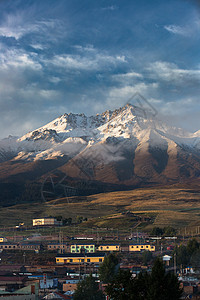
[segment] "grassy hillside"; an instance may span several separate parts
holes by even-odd
[[[136,189],[131,191],[125,191],[99,194],[86,197],[77,197],[65,198],[44,203],[40,203],[22,204],[4,208],[0,208],[1,219],[0,220],[0,226],[13,226],[23,221],[27,225],[31,225],[32,218],[47,216],[58,216],[62,215],[63,219],[71,217],[74,221],[77,215],[87,217],[88,221],[83,223],[81,226],[95,227],[130,228],[145,228],[149,230],[154,226],[164,227],[169,225],[178,228],[189,226],[195,226],[200,225],[200,189],[197,184],[194,188],[178,186]],[[124,213],[128,211],[133,212],[132,216]],[[142,217],[148,217],[149,221],[143,221]],[[136,217],[141,217],[139,221]]]

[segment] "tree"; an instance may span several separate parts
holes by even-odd
[[[150,234],[154,236],[159,236],[163,235],[163,229],[162,229],[158,227],[154,227],[151,232]]]
[[[183,245],[179,245],[181,246],[175,248],[173,254],[177,253],[176,254],[177,263],[180,267],[181,264],[184,268],[185,265],[186,267],[189,261],[189,258],[187,250],[187,247]]]
[[[180,299],[182,292],[183,291],[179,288],[179,284],[177,276],[172,273],[166,273],[165,270],[164,266],[161,260],[160,259],[156,259],[154,263],[150,277],[148,290],[147,297],[148,300],[166,300],[170,299],[171,300],[175,300]]]
[[[191,239],[190,239],[187,244],[187,251],[189,256],[190,256],[199,249],[199,244],[195,238]]]
[[[147,263],[150,262],[152,259],[152,252],[151,251],[147,251],[145,250],[142,254],[142,260],[145,265],[149,264]]]
[[[190,260],[190,263],[192,267],[198,269],[199,271],[200,267],[200,249],[199,249],[193,253]]]
[[[118,272],[106,288],[106,293],[112,298],[110,299],[123,300],[136,300],[135,296],[133,294],[133,290],[134,284],[133,282],[134,280],[130,271],[128,270],[119,270]]]
[[[172,236],[176,234],[176,231],[173,227],[167,226],[168,227],[164,227],[164,232],[165,236]]]
[[[77,284],[77,288],[74,294],[74,300],[103,300],[105,299],[105,295],[99,289],[98,282],[97,284],[94,278],[93,278],[91,274],[90,275],[90,276],[86,278]]]
[[[119,262],[117,256],[111,253],[107,256],[105,256],[103,263],[100,265],[99,270],[99,276],[100,280],[104,283],[109,283],[117,273],[118,269],[118,264]]]
[[[106,289],[107,294],[114,300],[128,300],[126,299],[135,300],[179,300],[183,291],[179,288],[179,284],[177,276],[172,273],[166,273],[163,263],[160,259],[156,259],[153,266],[151,273],[141,273],[134,279],[129,271],[125,271],[119,270],[117,274],[113,279],[108,285]]]

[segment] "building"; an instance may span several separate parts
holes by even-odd
[[[163,262],[167,265],[165,266],[169,266],[170,262],[170,260],[172,257],[168,255],[164,255],[163,258]]]
[[[80,253],[82,251],[89,253],[94,253],[95,251],[95,244],[85,243],[81,243],[79,244],[75,244],[71,245],[71,253]]]
[[[98,246],[97,250],[100,251],[105,251],[103,252],[107,251],[111,251],[109,252],[116,251],[120,251],[121,249],[120,245],[118,244],[106,244]]]
[[[5,250],[13,250],[20,249],[20,245],[17,243],[2,242],[0,245],[0,249]]]
[[[14,243],[9,242],[5,243],[0,243],[0,250],[33,250],[31,251],[37,250],[39,251],[41,247],[41,243],[28,243],[30,242]]]
[[[77,264],[92,263],[99,264],[103,262],[104,261],[105,253],[68,253],[64,254],[60,254],[56,256],[56,264]]]
[[[28,242],[28,243],[26,242],[22,242],[24,243],[20,243],[19,246],[21,250],[31,250],[33,251],[38,250],[38,252],[41,248],[41,243],[32,243]]]
[[[130,244],[129,247],[129,252],[137,252],[146,251],[144,250],[153,252],[155,251],[155,247],[154,245],[146,244]]]
[[[62,225],[62,221],[58,221],[56,218],[52,217],[43,217],[45,218],[41,218],[33,219],[33,226],[60,226]]]
[[[68,278],[64,284],[63,282],[63,291],[66,292],[71,291],[75,291],[77,287],[77,285],[80,280],[79,278]]]
[[[7,238],[4,237],[0,237],[0,243],[5,242],[7,242]]]
[[[69,252],[71,250],[70,246],[65,243],[51,242],[53,243],[49,243],[47,246],[47,250],[51,251],[55,251],[62,250],[64,252]]]

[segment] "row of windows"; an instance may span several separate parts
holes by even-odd
[[[49,245],[48,247],[51,248],[55,248],[53,249],[60,248],[60,245],[54,246]],[[64,244],[62,247],[61,245],[61,248],[65,248]]]
[[[75,248],[77,247],[78,248],[84,247],[85,248],[94,248],[94,246],[82,246],[84,245],[80,246],[76,246],[74,245],[70,247]]]
[[[75,262],[74,261],[73,259],[64,259],[64,262],[67,263],[67,261],[71,262]],[[89,259],[86,259],[86,262],[91,262],[91,259],[87,258]],[[103,262],[103,259],[101,258],[99,258],[99,262]],[[81,259],[78,261],[83,263],[84,261],[84,259]],[[59,259],[57,259],[57,262],[59,262]],[[76,258],[76,260],[77,260],[77,259]]]
[[[21,249],[35,249],[35,248],[39,249],[41,247],[37,246],[39,247],[35,246],[37,247],[33,246],[26,245],[28,246],[23,246],[19,247],[21,246],[10,245],[8,246],[6,245],[2,246],[1,244],[0,248],[3,249],[16,249],[14,248]]]
[[[136,248],[134,247],[139,248],[149,248],[150,247],[152,249],[155,247],[151,246],[151,247],[148,245],[144,246],[131,246],[131,248]]]
[[[116,249],[120,247],[118,246],[112,245],[114,246],[106,246],[106,249],[108,249],[112,247],[115,247]],[[104,248],[105,248],[105,246],[103,247],[102,245],[100,248],[102,250]]]

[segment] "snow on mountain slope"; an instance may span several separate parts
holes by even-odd
[[[1,161],[13,158],[16,160],[35,160],[52,159],[66,155],[73,156],[77,154],[84,149],[90,149],[98,144],[101,150],[103,145],[108,148],[104,148],[104,152],[115,152],[112,148],[118,149],[128,145],[131,147],[144,147],[145,143],[153,147],[164,147],[168,144],[176,146],[189,147],[199,151],[200,147],[200,130],[193,134],[185,131],[182,129],[170,126],[154,118],[144,118],[143,113],[139,107],[128,104],[126,106],[112,111],[107,111],[101,114],[94,116],[88,117],[83,114],[64,114],[51,122],[33,131],[28,133],[20,138],[11,138],[0,140],[0,159]]]

